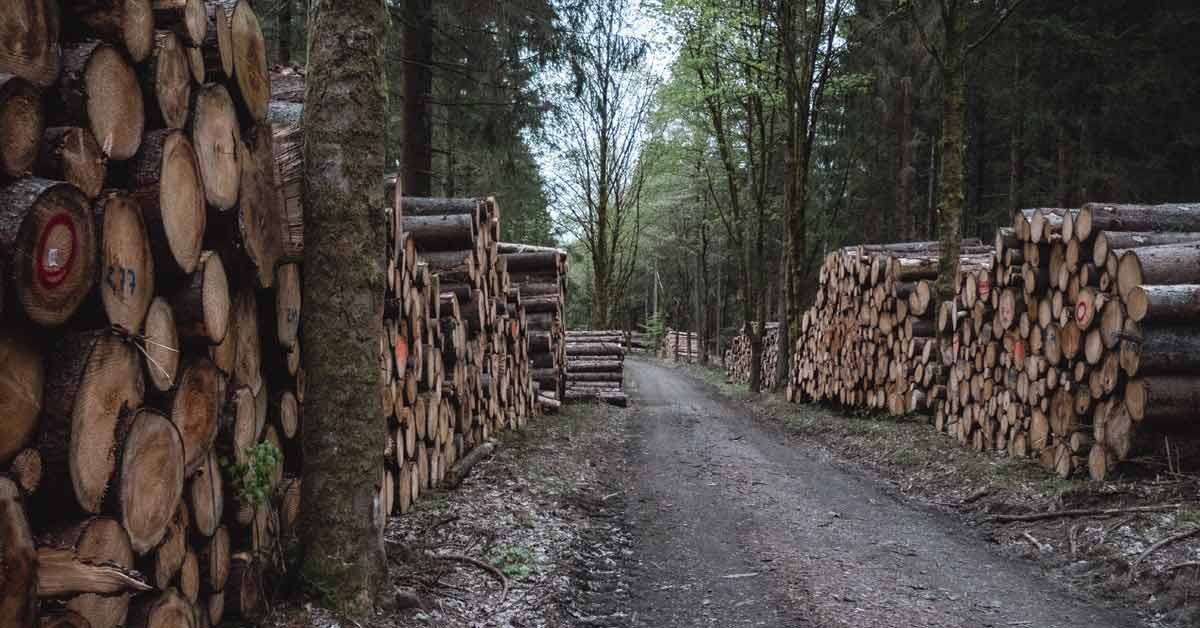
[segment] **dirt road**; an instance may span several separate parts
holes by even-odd
[[[879,483],[846,470],[816,446],[803,443],[728,400],[704,383],[653,362],[626,362],[632,402],[627,470],[627,519],[633,530],[633,607],[628,611],[633,625],[658,628],[846,626],[880,628],[950,627],[1127,628],[1144,625],[1133,615],[1081,599],[1034,573],[1035,569],[998,556],[972,531],[940,514],[915,509],[890,496]]]

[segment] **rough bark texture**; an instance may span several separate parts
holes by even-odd
[[[384,175],[386,93],[383,84],[383,54],[388,16],[380,0],[316,1],[311,5],[309,59],[305,119],[306,190],[304,203],[307,209],[304,288],[313,298],[307,305],[303,339],[314,386],[306,392],[304,413],[307,418],[304,458],[302,543],[305,549],[301,577],[334,594],[326,601],[360,613],[369,610],[386,571],[378,497],[381,460],[376,444],[386,440],[386,423],[378,408],[379,393],[378,344],[382,334],[386,219],[377,209],[385,203],[379,182]]]

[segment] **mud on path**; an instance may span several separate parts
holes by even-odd
[[[638,566],[633,582],[632,625],[651,627],[745,626],[964,627],[968,626],[1127,627],[1143,625],[1136,616],[1076,597],[1023,565],[994,553],[956,522],[940,514],[914,508],[895,499],[876,482],[843,470],[822,448],[800,442],[682,372],[650,362],[629,361],[634,431],[627,474],[633,494],[627,499]]]

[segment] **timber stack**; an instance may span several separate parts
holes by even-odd
[[[747,384],[750,379],[750,369],[752,362],[752,350],[750,338],[744,331],[732,340],[723,357],[727,381],[734,383]],[[765,326],[765,331],[762,335],[763,343],[760,364],[761,382],[774,382],[777,374],[779,350],[778,350],[780,323],[776,322],[767,322]]]
[[[539,385],[539,396],[546,400],[545,407],[553,407],[552,402],[562,402],[566,383],[564,375],[567,364],[565,315],[568,265],[566,251],[554,248],[502,242],[497,248],[509,275],[511,289],[519,292],[524,305],[531,338],[529,351],[534,370],[534,377]]]
[[[691,332],[668,329],[663,338],[659,350],[659,358],[675,361],[695,362],[699,360],[700,349],[699,344],[699,333]]]
[[[529,323],[531,300],[515,288],[500,249],[500,209],[493,198],[424,198],[403,196],[393,175],[382,183],[391,206],[382,209],[388,223],[384,331],[379,343],[382,386],[381,406],[389,428],[380,445],[383,462],[379,501],[388,515],[406,513],[422,493],[442,485],[448,477],[461,478],[454,465],[475,461],[467,455],[503,429],[522,427],[531,415],[558,400],[540,398],[534,385],[531,353],[540,339]],[[300,129],[305,88],[303,70],[292,67],[274,68],[269,113],[277,140],[276,159],[280,169],[280,189],[289,226],[303,212],[299,204],[303,170],[303,139]],[[287,232],[302,238],[302,223]]]
[[[385,385],[382,404],[391,429],[383,448],[385,466],[381,497],[385,513],[406,513],[421,493],[441,485],[459,460],[503,430],[521,428],[540,407],[529,351],[539,339],[529,331],[526,302],[519,290],[514,289],[503,258],[498,254],[499,209],[494,200],[402,197],[393,177],[386,184],[394,199],[387,267],[387,292],[381,356]]]
[[[572,330],[567,332],[566,339],[567,364],[565,401],[579,401],[594,400],[626,408],[628,401],[623,387],[624,333],[619,330]]]
[[[1160,453],[1164,434],[1178,433],[1199,410],[1200,363],[1192,357],[1200,341],[1200,205],[1088,205],[1079,209],[1037,208],[1017,212],[1012,226],[999,229],[987,255],[975,241],[964,244],[953,300],[931,308],[933,282],[938,278],[936,242],[854,247],[833,252],[822,264],[814,307],[804,314],[794,357],[791,395],[896,413],[929,409],[935,428],[978,450],[1002,451],[1012,456],[1032,458],[1063,477],[1086,473],[1100,481],[1122,462]]]
[[[258,616],[263,568],[279,537],[290,534],[299,514],[301,411],[305,382],[298,333],[301,316],[301,239],[292,240],[279,193],[273,131],[267,116],[269,80],[263,36],[254,10],[246,0],[121,0],[106,2],[7,2],[0,19],[0,172],[0,365],[0,626],[71,625],[95,628],[211,626],[225,618]],[[250,477],[252,466],[268,457],[276,461],[267,477]]]

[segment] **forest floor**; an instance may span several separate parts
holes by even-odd
[[[458,490],[423,496],[410,514],[391,520],[388,531],[392,586],[416,593],[421,606],[403,609],[391,601],[374,622],[356,624],[361,628],[412,626],[693,628],[705,626],[824,627],[1178,627],[1200,625],[1200,566],[1179,566],[1200,561],[1200,537],[1182,538],[1154,549],[1155,542],[1200,528],[1200,479],[1180,475],[1103,483],[1060,480],[1031,463],[961,448],[917,418],[849,416],[812,406],[788,404],[778,395],[749,395],[710,369],[638,359],[627,361],[628,409],[586,405],[534,420],[525,431],[502,435],[495,456],[481,463]],[[1111,516],[1062,516],[1027,522],[997,522],[994,516],[1080,509],[1150,507],[1183,504],[1160,512],[1125,512]],[[310,616],[276,622],[281,626],[353,626]],[[468,556],[505,574],[506,595],[495,572],[464,560],[432,557],[429,553]]]

